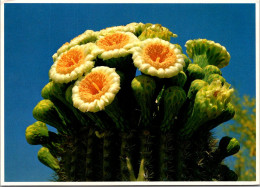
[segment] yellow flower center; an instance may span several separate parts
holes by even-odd
[[[157,69],[162,68],[164,69],[174,65],[176,63],[176,59],[177,59],[175,54],[174,51],[167,46],[160,43],[154,43],[146,45],[143,50],[143,56],[142,54],[145,63],[149,63],[152,66]]]
[[[108,90],[110,86],[107,75],[103,73],[99,72],[91,72],[82,80],[79,86],[79,94],[81,99],[85,102],[91,102],[95,100],[96,99],[100,99],[101,96],[105,94]]]
[[[123,48],[125,45],[129,43],[130,37],[128,35],[121,33],[115,33],[106,36],[98,41],[97,44],[98,47],[105,50],[106,51],[117,49]]]
[[[72,72],[75,68],[79,66],[84,62],[84,58],[85,56],[83,50],[77,49],[72,49],[65,53],[63,54],[59,60],[58,60],[56,69],[57,73],[64,74],[66,74]]]

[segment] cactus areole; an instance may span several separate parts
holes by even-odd
[[[49,81],[41,91],[43,99],[33,108],[33,115],[36,120],[34,124],[29,125],[25,134],[27,142],[32,145],[43,145],[38,154],[38,158],[41,163],[52,169],[55,174],[55,181],[232,181],[237,180],[237,175],[222,162],[225,158],[238,152],[240,147],[239,143],[235,138],[226,136],[219,142],[212,137],[211,130],[224,122],[233,118],[235,111],[230,101],[233,90],[223,77],[220,69],[228,65],[230,60],[230,56],[225,47],[213,41],[205,39],[188,40],[185,44],[187,55],[179,44],[170,43],[171,37],[178,37],[173,32],[159,24],[130,23],[124,26],[116,26],[97,31],[88,30],[61,46],[53,56],[53,65],[50,64]],[[57,129],[57,134],[48,130],[49,125]]]

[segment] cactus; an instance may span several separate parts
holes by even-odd
[[[159,24],[131,23],[125,26],[119,26],[107,28],[100,31],[93,31],[89,30],[61,46],[53,56],[54,62],[49,71],[50,82],[43,88],[41,93],[43,100],[39,102],[33,110],[33,116],[37,121],[26,129],[25,133],[27,142],[32,145],[43,145],[38,154],[39,161],[54,170],[58,177],[57,181],[216,181],[237,180],[237,175],[222,162],[225,158],[238,152],[240,147],[238,141],[231,137],[224,137],[220,140],[218,148],[216,145],[218,141],[213,138],[211,130],[224,122],[233,118],[235,110],[229,99],[233,91],[224,78],[220,69],[228,65],[230,56],[225,47],[212,41],[204,39],[188,40],[185,46],[188,57],[184,54],[180,45],[170,43],[170,38],[178,36]],[[48,125],[56,128],[58,133],[48,132]],[[137,68],[143,74],[135,76]]]

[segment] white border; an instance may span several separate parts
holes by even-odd
[[[1,63],[1,74],[0,78],[1,82],[1,95],[0,101],[1,107],[1,140],[1,173],[0,186],[50,186],[70,186],[95,185],[99,186],[116,185],[158,185],[221,185],[255,185],[260,184],[259,178],[259,158],[256,158],[256,181],[251,181],[247,182],[243,181],[231,182],[185,182],[133,182],[5,182],[4,179],[4,129],[4,110],[2,110],[4,107],[4,4],[7,3],[108,3],[103,0],[96,0],[93,2],[87,2],[83,0],[74,0],[73,2],[70,0],[63,0],[62,2],[59,0],[37,0],[33,1],[29,0],[28,1],[22,0],[1,0],[1,51],[0,55]],[[256,24],[256,63],[256,127],[256,155],[259,155],[259,111],[259,82],[260,78],[259,73],[260,64],[259,57],[259,42],[259,0],[223,0],[219,0],[215,2],[215,0],[202,0],[198,1],[192,0],[163,0],[159,2],[158,0],[153,0],[148,2],[147,0],[132,0],[131,4],[136,3],[159,3],[157,4],[166,3],[194,3],[192,4],[204,3],[211,4],[209,3],[217,3],[215,4],[223,3],[230,4],[228,3],[237,4],[251,4],[251,3],[255,4],[256,10],[255,18]],[[129,1],[122,2],[118,0],[110,0],[109,3],[127,3],[131,3]]]

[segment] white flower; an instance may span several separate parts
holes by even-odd
[[[60,47],[57,51],[52,57],[55,62],[59,55],[65,52],[71,48],[77,45],[87,44],[85,43],[87,43],[96,41],[98,33],[99,32],[95,32],[92,30],[86,30],[85,32],[74,38],[70,41],[70,43],[67,42]]]
[[[84,45],[78,46],[78,45],[73,47],[67,51],[61,54],[56,60],[52,66],[49,72],[49,75],[51,79],[55,82],[60,83],[67,83],[71,81],[75,80],[91,69],[94,65],[94,61],[93,61],[96,57],[97,54],[93,53],[92,54],[92,50],[96,48],[96,45],[93,43],[89,43]]]
[[[161,78],[169,78],[175,76],[182,70],[184,65],[185,65],[184,58],[180,51],[175,45],[170,43],[167,41],[158,38],[155,38],[151,39],[147,39],[141,42],[139,47],[135,47],[130,50],[133,52],[133,57],[134,65],[142,72],[149,75],[154,76]]]
[[[129,32],[116,32],[114,33],[110,33],[104,36],[99,36],[99,37],[96,43],[98,47],[99,53],[101,54],[98,56],[104,60],[107,60],[112,58],[116,58],[123,57],[131,53],[130,49],[135,46],[139,43],[139,40],[133,33]]]
[[[103,66],[98,66],[100,67],[93,68],[90,73],[78,80],[75,84],[72,90],[72,99],[74,107],[78,108],[81,112],[97,112],[105,109],[105,106],[109,105],[114,99],[116,95],[120,89],[120,76],[115,72],[115,68],[111,68]]]

